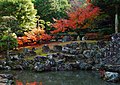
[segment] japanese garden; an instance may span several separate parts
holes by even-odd
[[[119,26],[120,18],[120,0],[0,0],[0,85],[120,85],[120,24]]]

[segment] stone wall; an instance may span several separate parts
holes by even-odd
[[[7,64],[5,60],[0,60],[0,69],[5,69],[22,70],[32,70],[41,72],[42,71],[53,71],[76,70],[97,70],[101,68],[103,68],[107,70],[117,71],[120,72],[120,34],[115,34],[113,35],[112,36],[112,41],[107,42],[103,41],[99,41],[94,43],[84,42],[76,43],[78,42],[73,42],[69,44],[63,45],[65,46],[55,45],[51,50],[46,44],[43,48],[42,51],[46,53],[48,52],[48,55],[46,56],[36,55],[34,59],[30,60],[25,60],[24,57],[26,55],[31,55],[31,52],[34,56],[36,53],[32,50],[33,51],[28,51],[19,55],[18,54],[16,59],[16,57],[12,57],[12,60],[8,62]]]

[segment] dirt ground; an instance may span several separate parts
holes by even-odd
[[[84,42],[90,42],[88,43],[97,42],[94,40],[86,40],[82,41],[75,41],[63,42],[53,42],[47,43],[48,46],[52,49],[54,45],[63,45],[61,46],[72,43],[73,42],[79,42],[77,43]],[[38,45],[28,46],[26,46],[26,48],[31,48],[35,47],[36,48],[40,48],[46,44],[38,44],[40,45],[36,44]],[[17,49],[21,50],[20,49],[24,48],[24,47],[20,47]]]

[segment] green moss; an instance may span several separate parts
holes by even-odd
[[[35,56],[28,56],[24,58],[26,59],[24,60],[33,60]]]
[[[37,55],[46,56],[47,54],[48,53],[44,53],[43,54],[42,49],[38,49],[35,51]]]

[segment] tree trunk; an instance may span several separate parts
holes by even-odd
[[[119,24],[118,17],[118,11],[117,13],[118,7],[116,5],[116,9],[115,20],[115,33],[118,33],[118,22]]]

